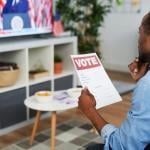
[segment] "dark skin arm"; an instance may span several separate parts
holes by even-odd
[[[94,96],[87,90],[89,89],[84,89],[83,91],[82,89],[81,96],[80,94],[78,105],[80,109],[92,123],[99,133],[101,130],[104,126],[104,125],[108,124],[99,114],[96,109],[96,102]]]
[[[103,119],[96,109],[96,102],[94,96],[87,90],[89,89],[84,89],[84,91],[83,89],[79,98],[78,104],[79,108],[86,116],[92,123],[97,130],[99,133],[103,127],[107,124],[109,123]],[[139,65],[139,61],[137,57],[129,66],[130,71],[132,78],[136,81],[138,81],[141,77],[145,75],[146,72],[149,65],[148,63],[140,64]]]

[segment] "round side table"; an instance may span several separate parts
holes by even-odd
[[[59,91],[61,92],[56,92],[56,96],[54,93],[54,97],[53,100],[48,101],[50,102],[42,103],[38,102],[34,96],[28,97],[24,102],[25,105],[29,108],[37,111],[34,124],[32,131],[32,133],[30,139],[30,145],[32,145],[39,123],[41,114],[41,111],[50,111],[51,113],[51,133],[50,150],[54,150],[55,148],[55,143],[56,125],[56,121],[57,117],[56,112],[59,111],[75,108],[78,106],[77,102],[77,98],[76,100],[68,95],[68,97],[65,91]],[[65,96],[64,94],[65,92]]]

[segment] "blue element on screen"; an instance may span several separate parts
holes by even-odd
[[[26,13],[16,13],[18,14],[14,13],[12,14],[4,14],[3,17],[3,28],[6,29],[13,29],[12,26],[12,19],[15,17],[20,17],[20,19],[21,19],[23,24],[23,28],[30,28],[31,27],[30,23],[30,19],[28,14]]]
[[[59,21],[61,19],[60,15],[56,10],[56,15],[55,13],[54,19],[55,21]]]
[[[7,1],[3,9],[2,15],[8,13],[24,13],[28,12],[29,8],[28,0],[17,0],[19,1],[15,0],[7,0]]]

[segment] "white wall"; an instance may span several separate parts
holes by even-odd
[[[142,18],[146,12],[150,11],[150,0],[142,0],[142,9],[141,13],[111,13],[106,16],[105,23],[104,22],[103,28],[100,28],[100,32],[101,34],[100,38],[101,42],[101,48],[104,68],[110,69],[122,71],[128,71],[128,64],[138,55],[137,50],[138,29],[139,26]]]

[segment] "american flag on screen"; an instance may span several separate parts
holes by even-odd
[[[34,0],[34,4],[35,16],[35,23],[37,27],[48,27],[53,28],[51,27],[52,25],[52,0]]]
[[[5,0],[0,0],[0,11],[2,12],[5,2]]]
[[[35,26],[35,16],[34,5],[34,1],[32,0],[28,0],[29,4],[29,9],[28,13],[30,17],[31,25],[32,28],[36,27]]]
[[[4,6],[6,2],[6,0],[0,0],[0,30],[4,29],[3,28],[2,21],[2,13]]]
[[[0,0],[0,13],[2,13],[2,11],[6,2],[6,0]]]

